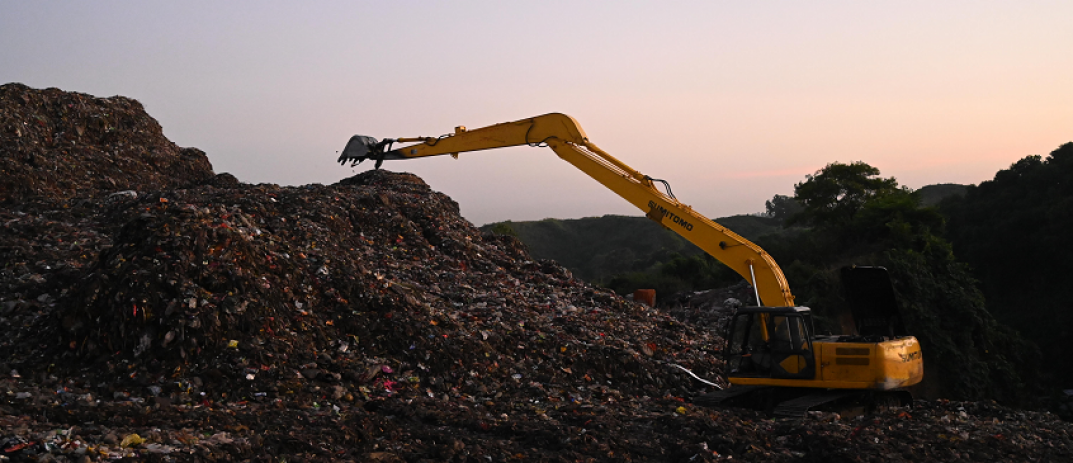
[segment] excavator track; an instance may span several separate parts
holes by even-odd
[[[835,391],[825,391],[806,395],[780,403],[774,409],[772,413],[775,417],[794,418],[802,418],[813,408],[836,402],[860,394],[855,392]]]
[[[798,419],[806,417],[809,412],[815,410],[832,411],[849,416],[874,413],[892,407],[911,405],[912,397],[907,391],[888,391],[880,392],[853,390],[819,390],[804,388],[781,388],[769,386],[743,385],[702,395],[693,399],[694,404],[716,408],[738,407],[767,412],[771,417]]]
[[[699,396],[693,399],[693,403],[704,406],[719,406],[730,405],[757,391],[770,388],[767,386],[736,386]]]

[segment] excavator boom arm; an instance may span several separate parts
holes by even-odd
[[[698,213],[676,199],[667,187],[666,193],[657,189],[652,178],[642,174],[616,159],[590,142],[584,132],[573,118],[564,114],[555,113],[471,130],[459,126],[453,134],[437,137],[403,138],[378,142],[367,137],[355,136],[343,151],[340,162],[359,162],[366,159],[375,159],[378,167],[383,160],[408,159],[482,150],[523,145],[550,147],[557,155],[646,213],[649,218],[674,231],[738,273],[756,288],[760,305],[793,307],[794,299],[784,276],[772,257],[753,243]],[[392,150],[383,149],[394,142],[419,142]]]

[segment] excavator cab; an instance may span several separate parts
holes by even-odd
[[[813,325],[810,309],[805,307],[745,307],[738,310],[731,320],[726,359],[729,376],[742,377],[791,379],[813,379],[816,374],[815,358],[812,342]]]
[[[743,392],[738,386],[842,390],[847,391],[899,391],[922,381],[923,365],[919,343],[914,337],[905,335],[892,284],[886,270],[881,267],[852,266],[841,270],[847,298],[856,322],[855,333],[840,335],[816,335],[810,309],[803,307],[747,307],[739,309],[731,318],[726,337],[727,345],[724,351],[727,381]],[[832,399],[837,395],[826,395],[823,400]]]

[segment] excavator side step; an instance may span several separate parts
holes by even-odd
[[[860,393],[839,391],[825,391],[795,398],[778,404],[774,409],[773,413],[776,417],[799,418],[804,417],[811,408],[816,407],[843,399],[851,396],[858,395]]]

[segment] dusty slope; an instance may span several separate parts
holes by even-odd
[[[182,188],[145,188],[132,195],[34,196],[0,209],[0,300],[0,405],[0,457],[36,461],[44,454],[71,462],[129,457],[163,461],[223,460],[498,461],[709,461],[730,458],[751,461],[1055,461],[1073,458],[1072,427],[1051,417],[981,404],[919,402],[914,408],[858,421],[817,414],[803,421],[772,421],[752,412],[712,410],[690,404],[690,398],[708,389],[669,365],[680,363],[709,378],[719,375],[717,318],[683,310],[689,322],[633,304],[575,279],[556,263],[533,261],[515,240],[482,234],[458,215],[457,205],[410,174],[367,172],[330,186],[285,187],[241,184],[221,176]],[[72,171],[71,183],[89,182]]]

